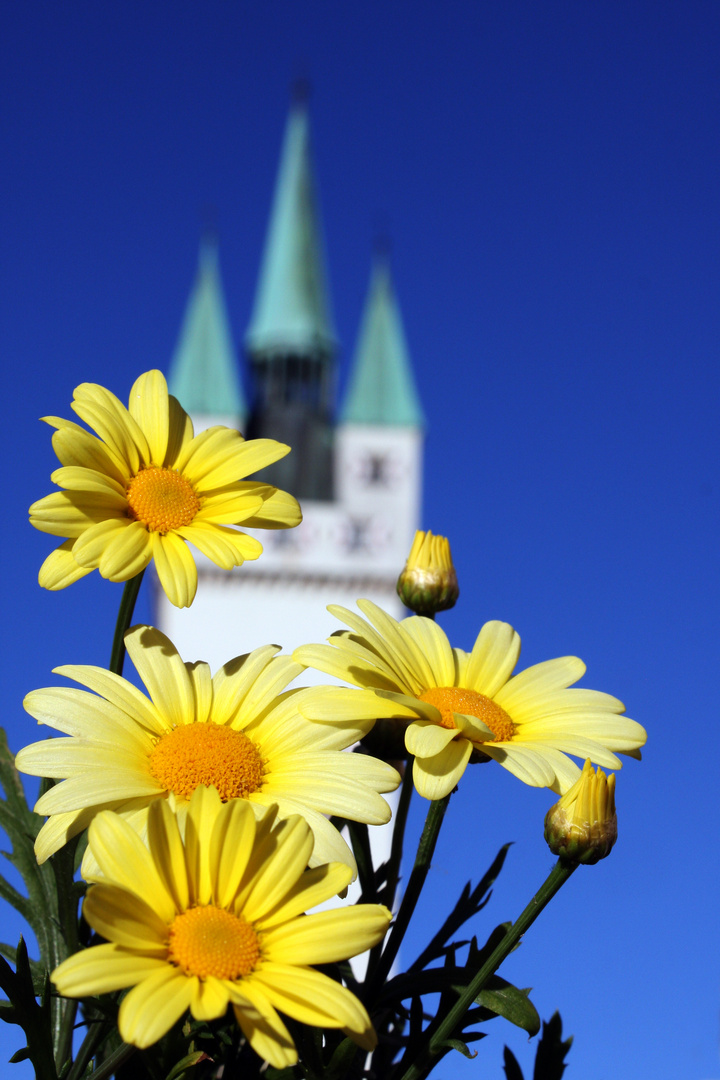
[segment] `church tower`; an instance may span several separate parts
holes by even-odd
[[[271,437],[291,445],[294,452],[267,469],[262,477],[277,486],[290,491],[300,500],[332,500],[332,416],[336,343],[326,282],[324,248],[310,155],[308,116],[304,92],[296,91],[287,124],[264,253],[251,321],[244,339],[252,373],[253,399],[247,438]]]
[[[226,573],[197,555],[199,585],[192,609],[174,609],[160,592],[157,598],[157,621],[187,660],[205,659],[215,668],[233,656],[272,642],[290,651],[299,644],[325,639],[338,625],[325,609],[330,602],[353,606],[359,596],[372,599],[398,618],[403,610],[394,588],[420,520],[423,420],[387,258],[375,258],[346,396],[336,421],[334,417],[336,339],[327,284],[325,255],[313,174],[306,100],[296,98],[290,110],[251,320],[245,338],[252,390],[247,414],[229,334],[216,250],[203,244],[199,269],[169,374],[170,388],[200,428],[217,422],[240,427],[246,437],[273,437],[292,446],[291,454],[261,475],[299,498],[305,520],[295,529],[257,532],[264,549],[260,559]]]

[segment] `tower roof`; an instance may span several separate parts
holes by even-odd
[[[276,352],[331,356],[335,350],[336,340],[326,281],[324,251],[310,152],[307,108],[303,100],[294,100],[288,119],[252,317],[246,335],[246,347],[253,355]]]
[[[414,379],[399,308],[394,293],[387,258],[377,256],[373,266],[368,294],[365,303],[349,386],[341,413],[341,422],[352,423],[414,427],[424,427],[425,420]]]
[[[243,416],[246,408],[237,370],[237,366],[220,274],[217,247],[215,239],[205,238],[201,244],[197,274],[186,309],[179,337],[169,369],[169,389],[187,412],[192,415]]]

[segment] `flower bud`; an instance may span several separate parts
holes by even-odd
[[[593,864],[609,854],[617,838],[617,817],[615,807],[615,774],[605,775],[599,767],[595,773],[588,758],[585,763],[580,777],[576,782],[547,813],[545,819],[545,838],[552,852],[565,861],[571,863]]]
[[[459,591],[455,569],[452,562],[449,542],[446,537],[434,536],[431,532],[417,530],[407,562],[398,580],[397,591],[403,603],[415,613],[432,617],[437,612],[452,608],[458,599]]]

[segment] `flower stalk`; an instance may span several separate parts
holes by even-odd
[[[431,1023],[420,1046],[408,1068],[398,1076],[398,1080],[420,1080],[432,1062],[441,1052],[442,1044],[451,1037],[467,1012],[489,980],[544,909],[575,871],[577,864],[570,865],[559,859],[546,880],[464,990],[444,1016]]]

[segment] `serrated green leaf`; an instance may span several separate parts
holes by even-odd
[[[527,991],[519,989],[499,976],[495,975],[488,980],[487,985],[476,998],[476,1002],[524,1030],[532,1037],[540,1030],[541,1023],[539,1015],[535,1007],[529,999]]]
[[[504,1062],[504,1069],[506,1076],[506,1080],[524,1080],[523,1074],[515,1056],[509,1048],[505,1045],[503,1054]]]
[[[504,844],[491,865],[476,886],[472,889],[470,881],[466,883],[456,904],[441,927],[409,970],[416,971],[444,954],[447,940],[465,923],[480,911],[490,899],[491,888],[501,871],[511,844]]]
[[[567,1066],[564,1060],[573,1042],[572,1036],[562,1041],[562,1022],[560,1013],[556,1011],[548,1022],[543,1022],[543,1032],[537,1048],[534,1072],[534,1080],[560,1080]]]
[[[26,1046],[17,1051],[8,1059],[9,1063],[18,1063],[28,1059],[30,1055],[29,1048]]]

